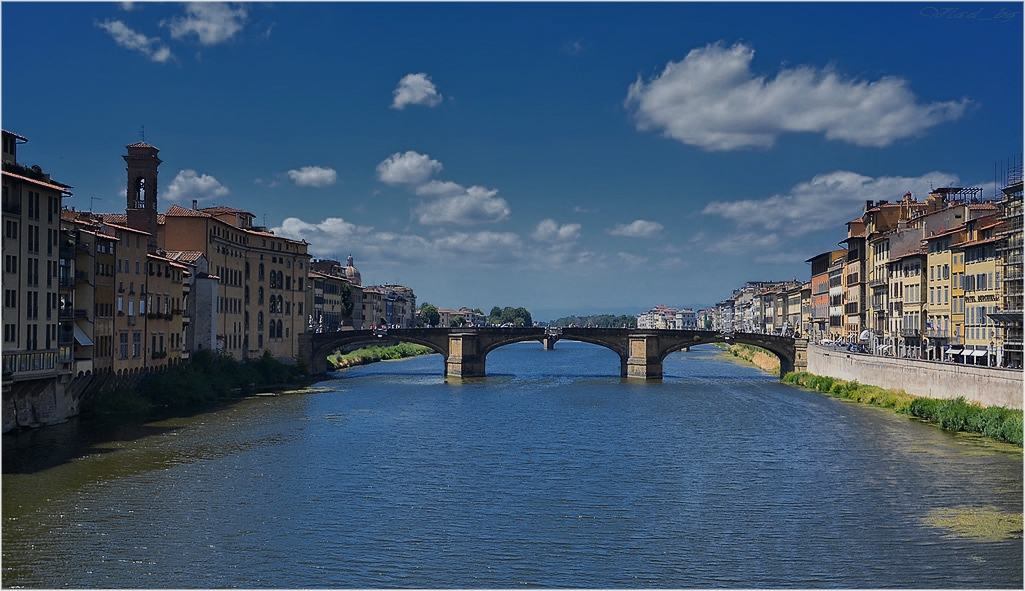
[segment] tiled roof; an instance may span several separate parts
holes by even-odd
[[[16,133],[12,132],[8,130],[2,130],[4,134],[5,133],[12,135],[18,139],[27,142],[27,138],[24,137]]]
[[[145,235],[149,235],[149,233],[141,230],[129,227],[130,226],[114,223],[109,221],[105,218],[103,223],[106,225],[119,230],[134,232]]]
[[[208,213],[206,213],[202,210],[187,209],[176,204],[170,207],[164,215],[166,216],[179,217],[213,217]]]
[[[53,182],[47,182],[34,179],[13,173],[5,170],[2,174],[19,180],[31,183],[54,190],[71,195],[71,192],[67,190],[72,186]]]
[[[201,210],[212,214],[225,213],[240,213],[252,216],[254,215],[251,212],[226,206],[216,206],[214,207],[204,208]]]
[[[145,142],[138,142],[126,146],[126,148],[152,148],[157,149],[153,146]]]
[[[203,251],[191,250],[186,250],[182,251],[164,251],[168,259],[174,262],[179,262],[191,264],[194,263],[204,255]]]

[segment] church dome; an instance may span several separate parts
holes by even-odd
[[[350,254],[347,259],[347,265],[344,270],[346,278],[354,285],[361,286],[361,279],[359,271],[354,267],[353,263],[354,259]]]

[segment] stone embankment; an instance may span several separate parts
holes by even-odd
[[[1023,371],[973,366],[961,364],[885,357],[854,353],[835,348],[809,344],[807,351],[807,373],[873,385],[888,389],[902,389],[909,394],[928,398],[947,399],[961,397],[985,406],[997,406],[1021,410],[1023,406]]]

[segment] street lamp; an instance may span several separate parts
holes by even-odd
[[[988,348],[989,356],[990,360],[988,360],[988,366],[995,366],[995,357],[994,353],[995,343],[991,340],[989,344],[989,350]]]

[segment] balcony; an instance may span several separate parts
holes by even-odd
[[[79,319],[77,318],[86,319],[88,318],[88,311],[84,309],[75,309],[74,312],[74,318]]]
[[[902,328],[900,331],[900,335],[907,338],[909,337],[916,338],[921,336],[921,330],[917,329]]]
[[[75,312],[71,307],[66,307],[59,310],[58,318],[61,320],[73,320],[75,317]]]
[[[868,283],[869,288],[883,287],[887,286],[887,278],[880,278],[878,279],[871,279]]]

